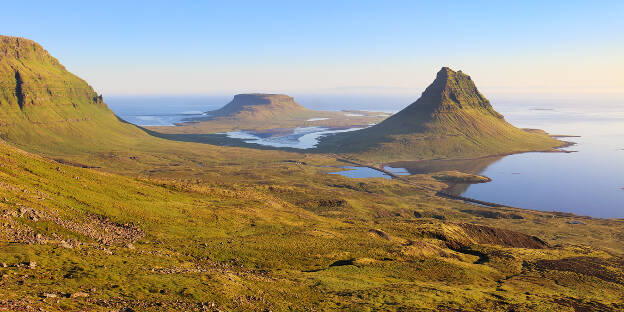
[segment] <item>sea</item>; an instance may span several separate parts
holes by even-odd
[[[542,129],[552,134],[562,135],[561,139],[575,144],[564,149],[568,153],[526,153],[461,162],[420,164],[412,166],[388,168],[397,172],[419,173],[453,169],[479,174],[491,178],[492,182],[479,184],[457,185],[450,190],[456,194],[481,200],[534,210],[566,212],[600,218],[624,218],[624,96],[583,94],[574,96],[554,96],[550,94],[507,94],[496,96],[489,96],[494,108],[505,116],[506,120],[518,127]],[[232,97],[228,95],[196,95],[192,96],[113,96],[105,98],[106,103],[122,119],[141,126],[170,126],[188,117],[205,116],[207,111],[217,109],[228,103]],[[368,110],[392,113],[398,111],[418,98],[419,94],[383,95],[319,95],[302,94],[293,96],[303,106],[317,110]],[[313,148],[319,136],[332,134],[332,130],[319,127],[315,129],[297,129],[288,137],[276,137],[268,138],[249,132],[227,133],[231,137],[276,147]],[[369,177],[390,178],[376,171],[359,168],[337,172],[351,178],[365,178]]]

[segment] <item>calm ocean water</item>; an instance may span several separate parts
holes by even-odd
[[[477,173],[490,177],[493,181],[489,183],[470,185],[461,194],[468,197],[520,207],[546,211],[560,211],[605,218],[624,218],[624,101],[609,101],[593,102],[589,101],[582,103],[573,101],[553,102],[548,105],[540,105],[538,109],[527,109],[517,105],[501,105],[500,110],[512,124],[523,127],[543,129],[553,134],[577,135],[581,137],[561,138],[567,141],[576,142],[575,146],[566,148],[576,153],[530,153],[511,155],[492,161],[488,166],[478,165]]]
[[[445,170],[456,169],[477,173],[493,178],[491,183],[468,185],[460,185],[455,188],[456,193],[481,200],[525,208],[547,211],[560,211],[605,218],[624,218],[624,100],[603,98],[596,100],[591,97],[583,99],[536,99],[522,100],[506,97],[492,100],[494,107],[505,116],[507,120],[518,127],[543,129],[552,134],[575,135],[580,137],[563,138],[578,144],[567,149],[576,153],[525,153],[470,162],[446,164],[444,168],[418,168],[417,171]],[[168,97],[112,97],[104,99],[114,111],[125,120],[140,125],[170,125],[185,118],[221,107],[231,100],[231,96],[172,96]],[[407,96],[348,96],[294,95],[297,101],[308,108],[330,110],[356,109],[395,112],[412,102],[419,95]],[[299,141],[297,136],[277,140],[280,146],[303,147],[314,143],[308,139],[316,136],[307,132],[302,136],[306,141]],[[372,171],[368,176],[365,170],[351,170],[344,173],[351,177],[380,176]],[[253,140],[253,134],[246,134]]]

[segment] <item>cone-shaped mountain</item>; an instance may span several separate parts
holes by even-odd
[[[418,100],[399,112],[375,126],[365,129],[324,138],[320,146],[321,150],[345,153],[358,153],[362,157],[380,160],[414,160],[418,159],[470,157],[538,150],[548,150],[562,144],[541,131],[528,131],[516,128],[505,121],[503,116],[494,110],[491,104],[478,90],[471,77],[460,71],[456,72],[444,66],[437,74],[436,79],[426,89]]]

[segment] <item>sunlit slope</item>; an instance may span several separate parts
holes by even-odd
[[[614,310],[621,304],[624,285],[622,260],[611,255],[621,252],[621,228],[616,220],[583,219],[583,228],[569,222],[579,218],[517,209],[497,210],[434,198],[395,181],[380,179],[361,182],[326,174],[323,183],[292,186],[275,184],[253,185],[225,185],[167,180],[134,179],[56,163],[0,143],[0,308],[19,311],[40,308],[45,311],[133,309],[142,311],[188,310],[319,310],[423,310],[507,311],[512,308],[524,312],[536,307],[546,311],[565,311],[576,305]],[[468,223],[476,221],[498,227],[480,226]],[[611,254],[599,248],[611,248]]]
[[[98,94],[83,80],[66,70],[62,65],[37,43],[21,38],[0,36],[0,138],[25,150],[77,165],[89,167],[101,167],[108,171],[134,175],[138,174],[149,175],[155,174],[192,176],[199,169],[230,160],[234,154],[241,164],[253,160],[258,163],[279,161],[290,156],[285,153],[266,151],[245,150],[201,144],[177,142],[153,137],[138,127],[120,120],[106,105]]]
[[[242,119],[258,119],[279,118],[283,116],[302,114],[308,113],[310,111],[293,100],[292,97],[281,94],[239,94],[234,96],[233,100],[220,109],[206,113],[216,117],[226,117]]]
[[[94,146],[99,143],[130,142],[134,139],[147,136],[134,126],[119,121],[97,93],[83,80],[69,72],[54,58],[38,44],[28,39],[0,36],[0,137],[21,146],[43,150],[76,151]]]
[[[548,150],[563,144],[540,131],[528,131],[516,128],[504,120],[503,116],[494,110],[490,103],[477,89],[471,78],[460,71],[456,72],[446,67],[439,71],[436,78],[417,101],[375,126],[361,130],[328,137],[323,140],[321,149],[343,153],[357,153],[362,157],[381,160],[409,160],[439,158],[459,158],[537,150]]]

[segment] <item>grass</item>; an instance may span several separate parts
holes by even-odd
[[[333,175],[320,175],[326,168],[283,163],[281,170],[290,170],[297,178],[279,174],[271,184],[171,180],[126,177],[58,164],[3,144],[0,180],[3,196],[0,206],[2,224],[11,224],[10,230],[5,226],[0,239],[0,261],[7,264],[8,268],[1,268],[3,305],[30,304],[52,311],[66,309],[96,309],[102,304],[159,310],[174,307],[199,308],[201,303],[225,310],[271,309],[279,310],[312,308],[352,310],[414,308],[435,309],[446,307],[478,310],[482,308],[503,309],[513,303],[525,308],[534,305],[560,307],[553,301],[562,295],[611,304],[622,290],[621,284],[602,281],[604,293],[576,291],[591,287],[596,281],[591,276],[579,275],[573,284],[551,289],[552,281],[559,279],[557,270],[538,280],[531,279],[538,272],[521,265],[543,259],[563,259],[582,255],[604,260],[610,269],[621,273],[621,268],[608,264],[614,253],[622,253],[620,221],[585,218],[583,227],[566,223],[574,217],[509,208],[524,219],[487,219],[463,211],[474,206],[433,197],[401,182],[382,179],[351,180]],[[538,235],[556,247],[551,249],[527,249],[475,244],[490,260],[483,264],[474,264],[476,257],[449,249],[447,241],[464,237],[456,222],[476,222]],[[141,235],[103,242],[90,229],[118,228],[125,224],[140,229]],[[28,212],[20,217],[19,210],[24,207],[32,208],[39,216],[35,222]],[[321,199],[345,200],[345,205],[326,206]],[[69,299],[62,296],[79,292],[88,293],[90,297]],[[38,263],[35,269],[15,265],[32,261]],[[55,293],[58,299],[40,299],[43,293]],[[430,177],[422,175],[423,183],[437,183]],[[446,222],[427,216],[444,214]],[[159,302],[164,307],[147,307],[148,302]],[[294,186],[292,181],[309,181],[306,185]],[[536,295],[528,298],[518,295],[528,291]],[[500,284],[500,280],[513,275],[513,279]],[[491,299],[491,294],[499,294],[503,299]],[[370,229],[382,231],[385,235],[373,234]],[[498,292],[499,287],[509,287],[510,291]],[[422,217],[415,217],[413,210],[418,210]],[[62,247],[66,241],[72,248]]]
[[[490,103],[477,89],[471,78],[460,71],[456,72],[444,67],[432,83],[417,101],[375,126],[357,131],[339,134],[321,139],[319,146],[320,151],[348,154],[364,160],[383,162],[440,159],[469,158],[516,153],[521,152],[550,150],[564,143],[550,137],[546,133],[534,130],[528,131],[516,128],[504,120],[503,116],[496,112]]]
[[[112,113],[90,93],[50,97],[39,106],[20,104],[12,92],[4,93],[0,107],[4,124],[0,155],[0,264],[0,307],[7,310],[39,309],[47,311],[132,309],[160,311],[175,310],[333,310],[364,311],[368,310],[571,311],[577,307],[618,310],[622,304],[622,261],[624,230],[622,220],[601,219],[519,209],[479,207],[434,196],[447,185],[428,174],[410,176],[407,180],[353,179],[327,174],[340,164],[333,155],[259,150],[170,141],[154,137],[129,124],[118,122]],[[51,83],[62,83],[67,90],[77,90],[87,84],[62,69],[42,52],[24,42],[21,47],[36,54],[18,62],[0,61],[6,80],[15,82],[14,67],[20,67],[22,87],[31,96]],[[549,248],[533,249],[510,246],[513,238],[524,239],[534,234],[549,244]],[[493,238],[487,227],[478,232],[466,222],[513,231]],[[79,114],[84,120],[70,122]]]

